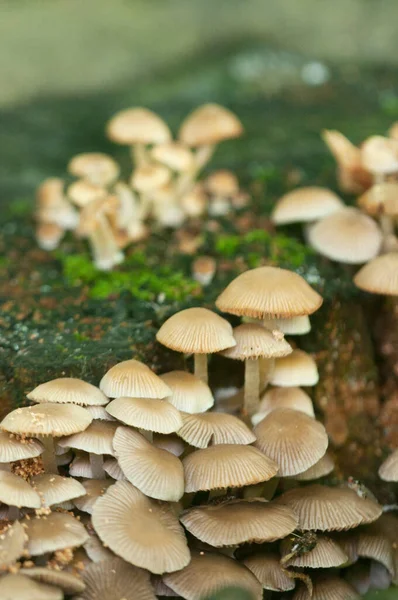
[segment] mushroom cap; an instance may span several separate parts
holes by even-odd
[[[93,474],[89,457],[88,453],[81,452],[77,452],[73,460],[69,466],[69,475],[73,477],[93,478]]]
[[[65,232],[63,228],[55,223],[39,223],[36,227],[35,235],[38,245],[41,249],[49,251],[53,250],[57,248]]]
[[[109,185],[119,176],[120,168],[114,159],[110,156],[103,153],[90,152],[76,155],[69,161],[67,169],[70,174],[80,178],[86,179],[98,185]]]
[[[279,408],[270,413],[253,429],[257,439],[255,445],[258,449],[277,463],[279,468],[278,473],[282,477],[295,475],[306,470],[315,464],[325,453],[328,446],[328,437],[324,426],[313,418],[301,412],[287,408]]]
[[[130,426],[145,430],[159,433],[168,434],[178,431],[182,426],[182,419],[180,413],[172,404],[165,400],[149,398],[136,398],[122,397],[111,401],[106,410],[115,418]]]
[[[107,548],[103,545],[100,539],[93,530],[90,530],[90,537],[84,545],[84,549],[86,553],[90,560],[96,563],[107,560],[115,558],[115,555]]]
[[[338,542],[326,536],[318,534],[315,547],[310,551],[294,555],[285,563],[287,567],[290,566],[304,568],[329,568],[338,567],[348,562],[348,557]],[[297,542],[297,538],[293,537],[289,537],[281,542],[281,553],[283,558],[292,552],[292,548]]]
[[[361,162],[361,150],[356,146],[345,136],[340,132],[336,130],[324,130],[322,133],[322,137],[331,152],[338,163],[346,167],[359,166]]]
[[[108,371],[101,380],[100,385],[100,389],[108,396],[112,398],[127,397],[140,398],[157,398],[162,399],[171,394],[171,391],[163,381],[144,364],[136,360],[132,359],[117,364]]]
[[[377,216],[384,213],[385,214],[393,216],[398,214],[398,183],[386,181],[375,185],[374,185],[360,196],[357,201],[358,206],[367,213],[373,216]]]
[[[285,571],[280,564],[280,556],[275,553],[262,554],[254,554],[245,559],[243,563],[255,576],[260,582],[264,589],[279,592],[292,590],[295,586],[295,580],[287,575]]]
[[[80,546],[89,538],[88,534],[84,526],[79,521],[69,514],[65,513],[53,512],[47,516],[30,518],[30,519],[25,518],[22,522],[28,537],[28,551],[31,556],[35,556],[68,548]]]
[[[356,274],[354,278],[354,282],[357,287],[367,292],[388,295],[398,295],[398,253],[388,253],[375,258],[361,268]]]
[[[385,481],[392,482],[398,482],[398,448],[393,453],[389,455],[387,459],[383,462],[379,469],[378,473],[380,478]]]
[[[95,386],[77,378],[58,378],[39,385],[27,395],[27,399],[40,403],[44,402],[48,403],[75,404],[83,406],[90,405],[104,405],[108,403],[108,398]]]
[[[104,471],[114,480],[126,480],[126,477],[123,472],[116,458],[110,458],[104,461],[103,467]]]
[[[222,444],[198,450],[186,456],[183,460],[187,493],[202,490],[224,489],[230,487],[241,487],[267,481],[276,475],[278,468],[276,463],[252,446]]]
[[[39,440],[26,438],[19,439],[5,431],[0,431],[0,463],[8,463],[12,462],[36,457],[42,454],[44,449],[42,444]]]
[[[151,585],[149,573],[143,570],[125,562],[120,558],[115,557],[96,564],[90,564],[83,573],[83,577],[86,588],[83,594],[74,599],[76,600],[157,600]]]
[[[116,432],[113,443],[116,455],[121,468],[127,479],[143,493],[147,496],[161,500],[176,502],[184,495],[184,471],[181,461],[171,453],[152,445],[147,439],[138,432],[126,427],[119,427]]]
[[[292,353],[286,356],[275,360],[274,368],[271,374],[270,383],[275,386],[285,387],[300,386],[313,386],[317,384],[319,380],[319,376],[316,363],[312,356],[301,350],[294,349]]]
[[[354,588],[342,578],[332,574],[327,574],[319,578],[314,581],[312,597],[309,593],[306,587],[302,585],[298,587],[293,596],[292,600],[320,600],[360,600],[360,597]]]
[[[210,174],[205,181],[205,185],[208,192],[214,196],[229,197],[233,196],[239,192],[239,183],[235,174],[228,170],[219,170]]]
[[[85,180],[78,180],[69,185],[67,191],[67,196],[71,202],[81,208],[88,206],[90,203],[102,200],[106,198],[107,192],[103,187]]]
[[[35,491],[39,494],[43,506],[48,507],[57,504],[65,502],[86,494],[86,490],[80,482],[70,477],[62,477],[62,476],[50,473],[44,473],[42,474],[36,475],[30,479],[30,483]]]
[[[241,274],[232,281],[216,300],[216,306],[222,311],[240,316],[247,316],[262,319],[272,316],[287,318],[311,314],[321,306],[323,300],[319,294],[312,289],[302,277],[295,273],[281,268],[266,266],[250,270]]]
[[[65,183],[63,179],[54,177],[52,177],[44,180],[38,187],[36,191],[36,200],[40,207],[45,208],[49,208],[58,203],[59,201],[64,199],[64,187]]]
[[[156,339],[165,346],[179,352],[200,354],[215,353],[235,345],[232,327],[230,323],[215,313],[205,308],[191,308],[180,311],[167,319],[156,334]]]
[[[112,443],[113,437],[118,426],[118,422],[100,421],[93,421],[84,431],[68,436],[64,437],[57,442],[62,447],[69,447],[75,449],[80,450],[99,455],[108,454],[113,455],[113,450]]]
[[[199,448],[205,448],[210,445],[227,444],[252,444],[256,438],[243,421],[236,417],[225,413],[205,412],[207,413],[191,414],[186,413],[182,415],[183,426],[176,432],[183,440],[192,446]]]
[[[330,474],[335,468],[335,464],[333,459],[330,454],[326,452],[324,456],[311,467],[305,471],[294,476],[297,481],[308,481],[318,479],[325,476]]]
[[[313,484],[306,487],[289,490],[279,497],[277,501],[289,506],[299,516],[299,529],[303,530],[338,531],[354,528],[360,525],[375,521],[382,513],[382,507],[369,498],[361,498],[352,490],[348,488],[327,487],[317,484]]]
[[[85,490],[85,495],[75,499],[74,504],[80,511],[85,512],[89,514],[93,513],[94,506],[96,502],[106,491],[114,482],[111,480],[102,479],[100,480],[94,479],[90,479],[83,482],[83,486]]]
[[[145,164],[136,168],[133,173],[130,183],[133,188],[142,193],[151,192],[164,186],[169,182],[171,175],[169,170],[166,166],[158,164]]]
[[[106,128],[106,132],[109,139],[116,143],[124,145],[132,145],[137,143],[146,144],[161,144],[171,140],[171,133],[167,125],[159,116],[149,109],[140,107],[121,110],[113,116],[108,123]]]
[[[154,146],[151,152],[151,155],[153,159],[165,165],[174,171],[182,172],[184,171],[188,171],[193,167],[194,161],[193,154],[185,145],[180,142],[174,141],[164,143]]]
[[[15,409],[6,416],[0,424],[1,429],[12,433],[30,435],[52,436],[59,437],[76,433],[84,430],[90,425],[92,418],[90,414],[82,407],[73,405],[65,405],[46,403],[42,403],[34,406]]]
[[[38,509],[41,505],[41,500],[39,494],[22,478],[8,471],[0,471],[0,502],[12,506]]]
[[[179,410],[188,413],[201,413],[206,411],[214,405],[214,399],[209,386],[193,374],[183,371],[171,371],[160,376],[163,382],[168,386],[171,391],[171,395],[167,397],[167,401]]]
[[[24,568],[20,569],[19,573],[36,581],[61,588],[65,594],[71,595],[82,592],[86,587],[81,578],[68,572],[42,567],[32,567],[30,568]]]
[[[182,455],[185,450],[185,446],[184,441],[175,434],[168,435],[158,434],[155,433],[153,436],[153,444],[157,447],[166,450],[171,453],[178,457]]]
[[[196,108],[182,123],[178,136],[180,141],[189,146],[195,147],[205,145],[211,145],[216,144],[224,140],[240,137],[244,131],[241,123],[237,117],[229,110],[215,103],[209,103]]]
[[[388,138],[381,136],[370,136],[362,145],[360,150],[361,154],[361,161],[363,166],[369,171],[373,173],[379,173],[384,175],[398,171],[398,145],[396,139]]]
[[[334,261],[350,264],[360,264],[369,261],[379,253],[382,242],[382,235],[380,229],[373,219],[366,215],[356,208],[347,207],[326,217],[309,228],[308,235],[309,244],[319,253]]]
[[[311,326],[310,321],[308,315],[304,315],[291,318],[283,318],[265,319],[263,322],[264,327],[271,330],[277,329],[286,335],[305,335],[311,331]]]
[[[257,543],[272,542],[288,535],[294,531],[299,521],[291,509],[260,499],[248,500],[235,500],[215,505],[210,505],[191,508],[183,513],[180,520],[186,529],[198,539],[214,547],[231,546],[246,543]]]
[[[163,577],[164,582],[178,595],[188,600],[201,600],[209,597],[219,591],[231,587],[242,588],[250,593],[254,600],[262,600],[262,587],[254,575],[243,565],[235,560],[224,555],[211,552],[200,551],[193,551],[190,563],[180,571],[168,574]]]
[[[34,581],[24,575],[18,574],[7,574],[0,578],[0,596],[2,600],[63,600],[64,595],[61,589]]]
[[[281,197],[277,202],[272,212],[271,219],[275,224],[280,225],[294,223],[298,223],[313,222],[323,218],[339,210],[344,207],[343,201],[333,192],[325,187],[302,187],[289,192]]]
[[[380,530],[376,523],[372,526],[364,527],[359,529],[352,534],[355,540],[357,553],[359,557],[368,558],[377,561],[383,565],[391,575],[395,574],[393,553],[396,549],[396,543],[392,543],[385,533]]]
[[[89,412],[93,419],[93,420],[114,421],[116,420],[107,412],[107,407],[103,406],[99,406],[95,405],[96,406],[86,406],[85,409]]]
[[[259,358],[273,358],[286,356],[292,352],[292,348],[284,338],[283,334],[277,335],[263,327],[261,324],[247,323],[238,326],[234,328],[233,333],[236,345],[221,352],[222,355],[228,358],[238,360],[254,359]]]
[[[289,408],[303,413],[311,417],[315,417],[312,401],[309,395],[305,391],[298,387],[276,387],[266,390],[265,392],[261,397],[258,409],[258,413],[263,413],[265,417],[270,412],[276,409],[283,408]]]
[[[3,571],[13,564],[24,554],[24,550],[27,542],[27,537],[23,526],[17,520],[6,529],[2,531],[0,538],[0,570]]]
[[[92,519],[93,526],[102,541],[115,553],[134,565],[144,568],[155,574],[160,574],[181,569],[190,562],[190,554],[182,528],[172,510],[167,504],[162,504],[148,498],[128,482],[120,481],[110,487],[104,496],[98,499],[94,508]]]

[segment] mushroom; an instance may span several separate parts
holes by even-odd
[[[125,245],[131,242],[136,242],[145,238],[148,232],[146,227],[143,222],[142,208],[138,198],[131,188],[125,182],[118,182],[114,187],[114,192],[119,201],[115,217],[116,239],[121,232],[126,232]]]
[[[343,134],[337,131],[329,130],[325,130],[322,134],[323,139],[336,160],[337,164],[337,177],[340,189],[344,192],[352,194],[361,193],[372,185],[372,175],[365,167],[362,162],[361,151],[358,147],[353,145]]]
[[[207,383],[208,379],[207,354],[218,352],[235,345],[231,325],[224,319],[206,308],[189,308],[175,314],[164,323],[156,334],[156,339],[165,346],[174,350],[194,355],[194,368],[195,376]]]
[[[85,490],[85,495],[74,499],[74,505],[81,511],[92,515],[96,501],[102,496],[113,483],[114,482],[110,480],[98,479],[90,479],[83,482],[83,486]]]
[[[152,588],[148,572],[127,563],[120,558],[115,557],[103,561],[97,564],[92,564],[87,567],[83,573],[83,577],[86,588],[83,594],[78,595],[75,600],[109,600],[112,598],[123,598],[123,600],[157,600]]]
[[[279,199],[274,207],[271,217],[272,222],[277,225],[283,225],[295,223],[309,223],[317,221],[338,211],[344,207],[343,201],[332,191],[326,188],[313,186],[298,188],[285,194]]]
[[[220,354],[228,358],[245,361],[244,399],[243,410],[243,414],[251,417],[258,409],[260,389],[260,369],[259,358],[267,359],[268,373],[272,372],[274,359],[278,357],[284,357],[292,352],[291,346],[287,343],[282,334],[278,336],[261,325],[252,323],[238,326],[233,331],[234,338],[236,341],[236,345],[224,351]],[[264,388],[268,382],[263,380]]]
[[[188,566],[176,572],[167,574],[163,578],[164,583],[178,595],[188,600],[199,600],[210,597],[214,594],[227,588],[238,588],[247,591],[254,600],[262,600],[262,586],[249,569],[235,560],[219,553],[197,550],[192,552],[192,557]]]
[[[325,455],[311,467],[305,471],[294,476],[294,479],[298,481],[309,481],[321,478],[330,474],[334,470],[335,466],[334,462],[329,453],[325,453]]]
[[[82,406],[103,406],[109,402],[108,398],[95,386],[82,380],[75,378],[64,377],[51,380],[39,385],[26,395],[28,399],[38,403],[44,403],[76,404]]]
[[[114,554],[107,548],[103,545],[101,540],[96,534],[92,528],[89,529],[90,536],[88,540],[84,543],[84,549],[90,559],[95,563],[96,563],[116,558]]]
[[[35,439],[25,438],[24,437],[20,438],[18,436],[10,434],[5,431],[0,431],[0,466],[1,470],[11,470],[11,462],[19,461],[37,457],[41,455],[44,449],[44,448],[41,442]]]
[[[205,192],[203,182],[197,182],[187,191],[179,198],[179,203],[184,213],[187,217],[196,218],[202,216],[206,212],[208,201],[207,196]]]
[[[64,230],[58,225],[54,223],[41,223],[37,225],[35,233],[37,242],[40,248],[44,250],[50,251],[56,249],[62,239],[64,234]]]
[[[381,294],[389,296],[398,296],[398,253],[390,253],[376,257],[360,269],[356,274],[354,278],[355,285],[359,288],[370,293]]]
[[[256,440],[255,436],[241,420],[234,416],[222,413],[208,412],[197,414],[182,413],[182,426],[177,433],[187,443],[197,448],[205,448],[210,445],[225,444],[240,444],[242,445],[251,444]]]
[[[392,482],[398,482],[398,449],[396,449],[382,464],[379,469],[378,473],[380,478],[385,481]]]
[[[73,460],[69,466],[69,475],[73,477],[86,478],[93,479],[94,477],[90,461],[89,454],[82,452],[76,452],[75,456]]]
[[[183,173],[192,169],[194,163],[194,159],[191,150],[181,142],[175,141],[170,141],[154,146],[150,154],[152,159],[164,165],[177,174],[179,173]]]
[[[102,153],[89,152],[76,155],[70,161],[68,165],[68,172],[72,175],[102,187],[109,187],[118,177],[120,172],[120,168],[114,159],[106,154]]]
[[[313,581],[313,590],[311,595],[305,585],[301,585],[293,595],[291,600],[322,600],[325,598],[330,598],[330,600],[359,600],[359,596],[352,586],[341,578],[334,574],[321,575]]]
[[[104,187],[83,179],[80,179],[70,184],[67,190],[67,196],[71,202],[81,209],[93,202],[100,201],[107,197],[108,193]]]
[[[257,449],[247,445],[221,444],[198,450],[186,456],[183,461],[186,485],[185,493],[196,492],[202,490],[210,490],[242,487],[262,482],[267,481],[276,475],[278,468],[275,462],[267,457]]]
[[[155,447],[143,436],[139,433],[126,427],[118,427],[113,442],[114,450],[120,466],[127,479],[144,494],[149,497],[164,501],[177,502],[184,495],[184,473],[181,461],[171,453],[166,450]]]
[[[348,557],[337,541],[321,534],[316,534],[316,546],[307,552],[299,553],[292,552],[294,545],[297,544],[297,538],[291,536],[283,540],[280,545],[281,553],[284,566],[292,567],[316,569],[323,568],[327,569],[341,566],[348,562]]]
[[[192,414],[205,412],[214,406],[214,399],[211,391],[208,385],[203,381],[194,375],[184,371],[171,371],[160,376],[161,380],[167,385],[171,393],[166,399],[168,403],[172,404],[176,408],[181,411]]]
[[[231,199],[235,196],[239,194],[239,184],[236,176],[231,172],[227,170],[218,170],[208,176],[204,183],[206,189],[210,197],[208,209],[209,215],[214,216],[223,216],[229,213],[231,209]]]
[[[171,176],[169,169],[163,165],[157,164],[145,164],[136,168],[131,177],[130,182],[132,188],[140,194],[140,215],[142,220],[154,212],[156,204],[159,204],[159,199],[157,199],[162,190],[166,187],[170,180]],[[166,188],[171,194],[172,202],[175,195],[171,188]]]
[[[57,467],[56,463],[53,438],[68,435],[82,431],[88,427],[92,420],[92,418],[86,410],[79,406],[44,403],[30,407],[18,408],[7,415],[0,424],[0,428],[11,433],[22,435],[32,435],[40,437],[45,449],[42,456],[43,460],[44,468],[50,472],[57,473]]]
[[[0,471],[0,502],[1,502],[9,506],[8,517],[11,520],[15,520],[19,518],[19,508],[21,507],[38,509],[41,505],[41,500],[39,494],[22,478],[10,472],[4,471]]]
[[[33,488],[40,496],[42,507],[49,507],[67,502],[78,497],[85,495],[86,492],[81,483],[71,477],[63,477],[59,475],[43,473],[45,474],[34,475],[30,480],[30,483]]]
[[[80,577],[68,572],[55,570],[55,569],[39,567],[31,567],[29,568],[21,568],[19,571],[20,574],[30,578],[38,582],[54,586],[61,589],[67,595],[73,595],[84,591],[85,585]]]
[[[122,397],[114,400],[107,406],[107,411],[118,420],[128,425],[140,429],[149,440],[154,432],[165,434],[173,433],[177,431],[181,428],[183,423],[179,411],[166,400],[147,398],[138,398]]]
[[[122,110],[115,114],[107,124],[106,131],[108,138],[112,141],[118,144],[130,146],[132,151],[132,156],[137,168],[147,163],[148,159],[147,152],[147,146],[154,144],[162,144],[171,141],[171,133],[167,125],[158,115],[146,108],[138,107]]]
[[[116,554],[122,557],[128,562],[156,574],[179,570],[185,567],[190,561],[190,554],[182,528],[172,510],[167,504],[161,504],[154,500],[148,498],[127,481],[118,481],[108,489],[106,493],[96,501],[92,517],[92,522],[95,530],[103,542],[107,546]]]
[[[42,517],[37,516],[33,518],[25,517],[21,522],[25,530],[28,537],[28,551],[31,556],[36,556],[82,545],[89,537],[85,527],[78,520],[68,513],[53,512]]]
[[[25,576],[20,574],[7,574],[0,578],[0,597],[4,600],[63,600],[64,596],[62,590],[56,587],[36,582]]]
[[[260,582],[264,590],[279,592],[284,591],[291,591],[295,586],[295,580],[286,574],[286,570],[281,567],[280,562],[280,556],[275,553],[257,553],[251,555],[242,562],[254,575]]]
[[[108,458],[104,463],[104,471],[113,479],[117,481],[120,480],[125,480],[127,479],[122,470],[116,458]]]
[[[304,315],[291,318],[276,318],[264,319],[263,323],[266,328],[270,330],[277,330],[281,331],[284,335],[305,335],[311,331],[311,326],[310,321],[308,315]]]
[[[249,500],[233,500],[214,505],[201,506],[188,509],[181,515],[180,520],[186,529],[196,538],[214,547],[232,546],[244,543],[258,543],[272,542],[283,538],[293,532],[298,524],[297,518],[291,509],[262,499]]]
[[[212,281],[215,275],[217,267],[216,261],[213,257],[209,256],[200,256],[194,260],[192,264],[192,273],[193,279],[199,282],[203,287],[207,287]]]
[[[27,537],[24,529],[18,520],[9,525],[6,529],[3,529],[0,538],[0,570],[3,572],[7,570],[25,554],[25,549],[27,541]]]
[[[317,384],[319,380],[319,375],[316,363],[312,357],[307,353],[301,350],[296,349],[290,354],[284,357],[275,359],[274,367],[270,379],[270,383],[275,386],[285,387],[304,386],[313,386]]]
[[[292,409],[306,414],[311,417],[315,417],[312,401],[309,395],[300,388],[296,387],[276,387],[266,391],[262,396],[258,408],[258,412],[253,415],[252,420],[253,424],[256,425],[266,416],[275,409],[284,408]]]
[[[136,360],[133,359],[121,362],[112,367],[102,378],[100,384],[100,388],[108,397],[113,398],[127,397],[136,398],[150,398],[161,399],[165,398],[171,394],[170,388],[144,364]]]
[[[324,426],[313,418],[301,412],[287,408],[278,408],[269,413],[254,429],[256,438],[255,446],[278,464],[278,475],[282,477],[295,475],[307,470],[317,462],[325,453],[328,446],[328,437]]]
[[[74,229],[77,225],[78,221],[78,215],[76,211],[70,203],[64,193],[64,188],[65,182],[59,178],[48,178],[39,187],[36,193],[37,208],[36,211],[36,218],[41,225],[55,225],[62,230]]]

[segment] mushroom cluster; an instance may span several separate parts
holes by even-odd
[[[330,486],[325,478],[334,468],[324,427],[316,418],[310,397],[297,386],[314,384],[318,376],[313,359],[288,345],[283,333],[304,333],[309,327],[308,316],[320,306],[322,299],[299,275],[269,266],[241,273],[221,294],[216,303],[220,310],[252,320],[233,329],[227,320],[206,308],[193,308],[175,314],[159,328],[158,340],[173,350],[194,355],[194,373],[179,370],[157,375],[149,367],[133,358],[116,364],[105,373],[98,387],[78,379],[64,377],[43,383],[27,394],[32,405],[12,410],[0,424],[0,496],[2,517],[0,539],[0,595],[1,599],[147,600],[170,596],[193,600],[203,600],[223,588],[239,586],[254,600],[262,599],[264,591],[291,593],[293,599],[355,598],[366,589],[385,587],[398,580],[397,517],[384,513],[381,504],[355,480]],[[245,362],[245,381],[240,412],[217,404],[208,383],[208,356],[217,353]]]
[[[78,154],[70,160],[67,169],[74,181],[68,184],[60,178],[49,178],[42,183],[37,191],[36,236],[41,249],[52,250],[58,246],[65,232],[70,229],[78,236],[88,240],[95,266],[101,270],[108,270],[124,260],[123,249],[130,244],[146,238],[153,227],[165,227],[178,228],[188,219],[209,215],[224,215],[247,202],[247,196],[240,190],[236,176],[228,170],[216,171],[203,180],[198,182],[200,173],[210,159],[216,147],[220,142],[242,136],[243,128],[239,120],[231,111],[217,104],[206,104],[196,109],[183,121],[176,140],[173,140],[169,127],[157,114],[145,108],[138,107],[120,111],[107,123],[106,132],[110,140],[131,149],[133,168],[126,181],[121,179],[119,165],[111,156],[96,152]]]

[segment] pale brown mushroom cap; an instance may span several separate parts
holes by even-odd
[[[293,350],[293,352],[287,356],[275,360],[274,368],[271,374],[270,383],[275,386],[285,387],[302,386],[313,386],[317,384],[319,380],[319,373],[314,359],[308,354],[301,350]]]
[[[270,413],[253,429],[257,439],[255,445],[259,450],[276,462],[279,468],[277,473],[282,477],[295,475],[306,470],[315,464],[325,453],[328,446],[328,437],[324,426],[313,418],[301,412],[286,408],[279,408]]]
[[[373,219],[366,215],[356,208],[347,207],[326,217],[311,227],[308,232],[308,240],[310,245],[319,253],[334,261],[350,264],[360,264],[369,261],[379,253],[382,242],[382,235],[380,229]]]
[[[99,480],[95,479],[90,479],[83,482],[83,486],[85,491],[85,495],[79,497],[74,500],[74,504],[80,511],[92,514],[96,502],[107,490],[114,482],[112,480],[104,479]]]
[[[144,193],[160,189],[170,182],[171,174],[168,168],[162,165],[150,164],[146,164],[140,166],[135,169],[131,177],[131,186],[139,192]]]
[[[171,391],[171,395],[167,397],[167,401],[179,410],[188,413],[201,413],[206,411],[214,405],[214,399],[209,386],[193,374],[183,371],[171,371],[160,376],[163,382],[168,386]]]
[[[7,463],[36,457],[42,454],[44,448],[40,441],[35,439],[29,439],[25,438],[21,440],[10,434],[4,431],[0,431],[0,463]]]
[[[210,445],[227,444],[251,444],[255,441],[256,437],[245,424],[237,417],[223,413],[209,412],[197,414],[188,414],[186,413],[182,415],[183,424],[177,433],[183,440],[192,446],[199,448],[205,448]]]
[[[352,490],[347,488],[328,487],[316,484],[290,490],[278,498],[278,502],[290,506],[299,518],[299,528],[303,530],[340,531],[353,528],[359,525],[375,521],[382,513],[382,507],[369,498],[361,498]]]
[[[13,433],[20,434],[50,436],[59,437],[76,433],[84,430],[90,425],[92,418],[86,410],[80,406],[43,403],[29,407],[18,408],[8,414],[0,424],[1,429]]]
[[[39,495],[43,506],[48,507],[57,504],[65,502],[86,494],[86,491],[81,483],[71,477],[62,477],[62,476],[50,473],[44,473],[42,474],[36,475],[30,479],[30,483],[33,488]]]
[[[111,401],[106,410],[114,417],[120,421],[130,426],[145,430],[159,433],[168,434],[178,431],[182,426],[182,418],[178,410],[172,404],[165,400],[149,398],[136,398],[122,397]]]
[[[156,335],[156,339],[165,346],[179,352],[200,354],[215,353],[235,345],[232,327],[230,323],[215,313],[205,308],[190,308],[181,311],[170,317],[161,327]]]
[[[86,587],[85,592],[74,599],[76,600],[157,600],[151,585],[149,573],[141,569],[127,563],[119,558],[115,557],[96,564],[92,564],[87,567],[83,573],[83,577]]]
[[[46,403],[75,404],[83,406],[90,405],[94,406],[107,404],[109,400],[96,386],[76,378],[58,378],[39,385],[26,395],[28,399],[40,403]]]
[[[183,122],[178,134],[179,140],[189,146],[195,147],[205,145],[211,145],[216,144],[224,140],[240,137],[243,132],[243,127],[237,116],[227,109],[217,104],[209,103],[201,106],[194,110]]]
[[[10,506],[33,508],[40,508],[41,502],[39,494],[22,478],[10,472],[0,470],[0,501]]]
[[[120,170],[119,166],[113,158],[106,154],[102,153],[89,152],[76,155],[69,161],[67,169],[70,174],[80,178],[86,179],[92,183],[105,186],[110,184],[119,177]]]
[[[359,557],[375,560],[383,565],[392,576],[395,572],[394,563],[394,557],[393,553],[396,549],[396,542],[392,543],[388,536],[381,530],[377,526],[377,522],[372,525],[360,528],[357,531],[353,531],[352,534],[355,540],[356,550]]]
[[[205,185],[209,193],[216,196],[229,197],[239,193],[239,183],[235,174],[228,170],[219,170],[210,174],[205,181]]]
[[[309,395],[305,391],[298,387],[275,387],[267,390],[265,392],[261,397],[258,409],[258,413],[262,413],[264,417],[270,412],[279,408],[287,408],[299,411],[311,417],[315,417],[312,401]]]
[[[334,130],[324,130],[322,133],[322,137],[338,163],[346,167],[359,166],[361,162],[361,150],[356,146],[345,136],[341,132]]]
[[[335,464],[333,459],[327,451],[324,456],[311,467],[307,470],[294,476],[297,481],[308,481],[315,480],[328,475],[334,470]]]
[[[24,529],[18,520],[16,521],[5,530],[3,530],[0,536],[0,570],[3,571],[13,564],[24,554],[24,550],[27,543],[27,537]]]
[[[246,567],[235,560],[221,554],[202,551],[193,551],[191,562],[183,569],[177,572],[168,574],[163,577],[164,582],[178,595],[188,600],[201,600],[225,588],[234,587],[242,588],[252,594],[254,600],[262,600],[262,587],[254,575]]]
[[[166,504],[162,504],[148,498],[128,482],[119,481],[108,489],[105,495],[96,502],[92,517],[92,523],[97,533],[104,543],[115,553],[134,565],[144,568],[155,574],[179,570],[186,566],[190,560],[190,554],[182,528],[170,507]]]
[[[104,471],[114,480],[125,480],[127,479],[122,470],[116,458],[110,458],[104,461],[103,467]]]
[[[19,573],[36,581],[61,588],[66,595],[73,595],[84,591],[85,585],[81,578],[66,571],[60,571],[53,569],[41,567],[32,567],[28,568],[24,568],[20,569]]]
[[[154,112],[146,108],[137,107],[120,111],[111,118],[107,125],[106,132],[109,139],[116,143],[124,145],[133,145],[137,143],[146,144],[159,144],[167,142],[171,140],[171,133],[165,122]]]
[[[311,331],[311,324],[308,315],[304,315],[291,318],[283,318],[265,319],[262,324],[268,329],[272,330],[276,329],[280,331],[286,335],[305,335]]]
[[[361,195],[357,200],[358,206],[368,214],[373,216],[377,216],[384,213],[385,214],[394,216],[398,214],[398,183],[396,182],[385,181],[381,183],[374,185]]]
[[[175,141],[173,141],[155,145],[151,152],[151,155],[153,159],[165,165],[174,171],[181,172],[188,171],[193,167],[194,161],[192,152],[183,144]]]
[[[353,587],[343,579],[335,575],[331,574],[320,577],[313,582],[313,593],[311,597],[307,589],[304,585],[300,585],[297,589],[292,598],[292,600],[315,600],[360,600],[360,597]]]
[[[262,499],[250,500],[235,500],[216,505],[211,505],[191,508],[183,513],[180,520],[186,529],[199,540],[215,547],[231,546],[246,543],[257,543],[272,542],[288,535],[295,530],[298,524],[298,520],[292,510],[287,507],[268,502]]]
[[[20,574],[7,574],[0,578],[0,596],[2,600],[63,600],[64,596],[62,590],[52,586],[36,582],[25,576]]]
[[[262,324],[248,323],[237,326],[233,330],[233,335],[236,342],[236,345],[221,352],[222,355],[228,358],[238,360],[254,359],[262,357],[265,358],[274,358],[286,356],[292,352],[292,348],[284,338],[283,334],[277,335],[263,327]]]
[[[170,395],[171,391],[167,385],[144,364],[136,360],[132,359],[117,364],[113,367],[105,374],[100,383],[100,388],[108,397],[115,398],[123,397],[142,398],[155,398],[162,399]]]
[[[67,195],[72,203],[81,208],[88,206],[90,203],[99,201],[106,198],[107,192],[103,187],[85,180],[78,180],[69,185],[67,191]]]
[[[398,295],[398,253],[389,253],[377,257],[361,268],[356,274],[354,278],[354,282],[357,287],[367,292],[388,295]]]
[[[57,248],[65,232],[63,228],[58,225],[54,223],[39,223],[36,228],[35,234],[38,245],[41,249],[49,251],[53,250]]]
[[[95,405],[97,406],[86,406],[85,409],[89,412],[93,419],[94,420],[114,421],[115,420],[107,411],[105,406],[99,406]]]
[[[295,567],[316,569],[321,568],[329,568],[338,567],[348,562],[348,557],[338,542],[326,536],[317,534],[316,544],[314,548],[308,552],[294,555],[285,563],[287,567],[291,566]],[[292,553],[292,548],[297,542],[297,538],[293,537],[289,537],[282,541],[280,546],[282,557],[286,557],[287,555]]]
[[[398,482],[398,449],[396,449],[381,465],[378,472],[380,478],[385,481],[392,482]]]
[[[202,490],[208,490],[241,487],[267,481],[276,475],[278,468],[276,463],[252,446],[222,444],[195,451],[184,458],[183,462],[186,484],[186,493]]]
[[[153,444],[157,447],[166,450],[171,453],[178,457],[182,455],[185,449],[185,445],[183,439],[179,438],[177,434],[166,435],[162,434],[156,434],[156,432],[153,436]]]
[[[287,575],[280,565],[280,555],[273,553],[268,553],[264,554],[254,554],[245,559],[243,563],[255,576],[259,580],[262,585],[263,589],[279,592],[292,590],[295,586],[295,580]]]
[[[61,438],[57,443],[62,447],[67,447],[99,455],[108,454],[113,455],[113,450],[112,443],[113,437],[118,426],[118,422],[100,421],[93,421],[84,431],[68,436]]]
[[[118,427],[113,443],[115,453],[121,468],[127,479],[143,493],[149,497],[167,501],[177,502],[184,495],[184,471],[181,461],[171,453],[152,445],[146,438],[136,431],[125,427]]]
[[[277,202],[271,215],[271,220],[278,225],[297,223],[313,222],[323,218],[339,210],[344,207],[343,201],[333,192],[327,188],[317,187],[302,187],[289,192],[280,198]]]
[[[76,452],[75,456],[73,460],[69,466],[69,475],[76,477],[89,478],[93,478],[93,473],[90,461],[89,454],[82,452]]]
[[[384,175],[398,171],[398,144],[396,140],[391,138],[387,138],[382,136],[371,136],[363,143],[360,149],[362,165],[368,170],[373,173],[379,173]]]
[[[69,514],[54,512],[47,516],[30,518],[23,519],[22,523],[28,537],[28,551],[31,556],[35,556],[68,548],[81,546],[89,537],[85,528],[79,521]]]
[[[89,531],[90,535],[89,539],[84,543],[84,549],[88,557],[95,563],[115,558],[115,555],[106,547],[102,543],[102,542],[95,532],[91,528]]]
[[[264,319],[270,316],[287,318],[311,314],[321,306],[323,300],[319,294],[312,289],[302,277],[293,272],[275,267],[266,266],[246,271],[232,281],[216,300],[216,306],[222,311],[240,316],[244,315],[255,318]]]

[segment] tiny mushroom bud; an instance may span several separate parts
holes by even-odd
[[[217,266],[216,260],[210,256],[200,256],[193,261],[192,268],[192,274],[194,279],[204,286],[208,286],[212,281],[215,275]]]

